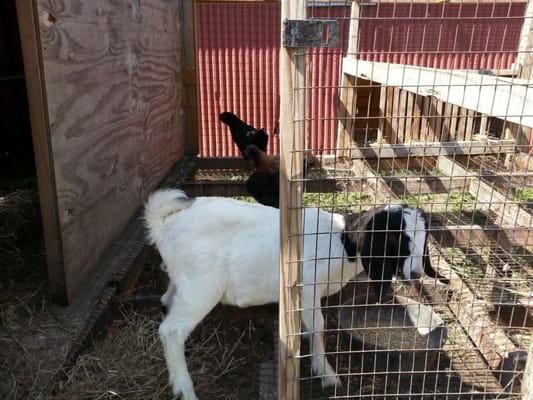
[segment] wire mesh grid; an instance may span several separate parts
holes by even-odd
[[[323,313],[326,325],[296,325],[302,329],[285,335],[324,334],[326,357],[343,384],[322,388],[322,377],[313,366],[315,345],[303,339],[296,357],[299,363],[299,398],[386,398],[499,399],[531,396],[528,354],[532,346],[533,318],[533,235],[530,231],[533,220],[533,162],[530,154],[533,113],[530,54],[532,3],[513,1],[416,2],[410,1],[338,2],[306,2],[307,18],[333,18],[340,22],[342,57],[338,63],[339,87],[333,88],[312,78],[322,73],[319,57],[339,57],[338,49],[317,48],[292,50],[293,60],[305,58],[307,80],[303,86],[292,88],[295,98],[305,98],[305,117],[295,117],[294,123],[306,123],[304,147],[281,148],[287,158],[307,151],[321,156],[321,167],[304,170],[301,175],[282,169],[281,176],[288,176],[288,184],[300,187],[304,229],[288,232],[291,237],[300,235],[304,246],[302,258],[290,261],[308,268],[305,246],[312,245],[305,236],[329,235],[332,244],[338,236],[333,232],[309,232],[305,226],[309,206],[346,216],[384,205],[402,204],[423,209],[427,225],[427,250],[432,266],[451,281],[445,284],[432,277],[406,282],[401,272],[392,283],[393,298],[373,300],[373,285],[363,273],[356,280],[327,282],[334,289],[339,282],[345,287],[335,295],[323,298],[318,308],[306,309],[307,304],[279,312],[299,320],[306,312]],[[386,253],[388,237],[405,233],[407,224],[397,229],[392,226],[393,216],[388,215],[385,229],[376,222],[359,229],[359,238],[377,238],[381,228],[386,235],[384,243],[370,240],[369,247]],[[310,133],[315,123],[328,121],[320,127],[334,126],[336,137],[334,148]],[[327,113],[326,91],[334,89],[338,95],[337,113]],[[315,286],[315,297],[323,293],[321,285],[303,281],[299,286],[303,294],[308,286]],[[290,209],[300,202],[290,197],[280,199],[280,207]],[[385,258],[399,259],[399,246],[395,254],[385,253]],[[332,258],[331,269],[340,267]],[[284,282],[281,290],[294,287]],[[346,260],[340,268],[350,268]]]
[[[280,178],[288,183],[289,191],[279,199],[282,210],[305,216],[310,207],[345,215],[401,202],[424,210],[428,226],[428,249],[432,266],[452,281],[447,285],[427,276],[416,286],[405,284],[399,276],[392,284],[399,311],[388,304],[366,304],[374,291],[366,279],[353,280],[332,278],[319,285],[311,281],[282,283],[282,290],[292,294],[309,290],[317,297],[325,285],[331,293],[341,284],[346,286],[337,294],[323,298],[320,305],[294,304],[280,310],[281,318],[293,318],[293,331],[281,331],[281,350],[288,338],[296,339],[294,352],[283,353],[282,364],[297,361],[290,376],[280,372],[280,382],[296,384],[299,398],[517,398],[532,391],[525,372],[533,325],[532,300],[533,236],[530,232],[533,212],[532,141],[533,112],[531,80],[532,4],[525,1],[393,1],[299,1],[308,20],[336,20],[339,24],[339,45],[291,50],[294,64],[303,65],[303,80],[286,93],[278,84],[280,4],[276,2],[197,2],[201,156],[234,156],[239,154],[218,118],[220,112],[231,110],[256,127],[265,127],[270,136],[267,153],[278,153],[279,143],[294,132],[304,132],[297,147],[287,139],[281,155]],[[321,388],[321,375],[312,370],[313,348],[305,338],[316,332],[326,344],[323,353],[343,385]],[[308,258],[305,251],[288,253],[290,276],[301,263],[316,267],[327,258],[332,269],[340,261],[329,252]],[[332,226],[319,232],[294,227],[287,233],[291,241],[299,238],[309,247],[325,236],[333,244],[337,235]],[[321,160],[321,167],[301,165],[311,152]],[[311,326],[305,326],[299,318],[309,310],[313,316]],[[277,120],[292,115],[291,125],[278,127]],[[278,105],[292,96],[296,102],[278,111]],[[314,323],[319,312],[325,316],[325,327]],[[428,351],[428,335],[431,331],[436,341]],[[359,231],[366,234],[379,232],[376,226]],[[386,232],[391,235],[402,231],[387,225]],[[372,318],[382,323],[379,327],[371,326]]]

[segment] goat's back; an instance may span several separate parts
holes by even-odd
[[[166,234],[155,243],[166,265],[169,277],[178,287],[207,279],[216,282],[223,303],[241,306],[241,307],[279,301],[279,210],[274,208],[227,198],[209,197],[200,197],[192,200],[187,208],[166,216],[164,223]],[[314,208],[305,208],[303,225],[305,233],[303,242],[304,282],[327,281],[330,272],[330,258],[334,263],[341,264],[344,256],[344,250],[340,238],[340,234],[345,224],[342,215],[333,214]]]

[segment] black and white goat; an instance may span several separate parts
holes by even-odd
[[[182,190],[161,190],[151,195],[145,207],[145,217],[151,242],[155,244],[160,253],[170,280],[168,289],[161,299],[168,312],[158,329],[169,373],[169,379],[174,395],[182,395],[185,400],[197,399],[187,367],[184,351],[185,340],[198,323],[220,302],[241,307],[277,302],[279,298],[279,209],[227,198],[201,197],[190,200]],[[367,220],[364,213],[346,217],[316,208],[304,208],[303,213],[302,268],[301,317],[305,334],[310,335],[313,372],[321,377],[323,386],[335,385],[340,381],[325,356],[324,337],[324,318],[320,308],[322,297],[336,293],[353,277],[364,270],[366,250],[365,234],[354,231]],[[387,262],[382,268],[391,268],[392,273],[411,279],[419,278],[423,273],[422,261],[426,235],[416,229],[424,229],[423,214],[413,209],[397,206],[403,209],[404,222],[400,224],[404,231],[400,246],[406,250],[405,258],[399,258],[397,253],[390,255],[403,263],[400,268]],[[394,214],[398,208],[392,206],[373,213],[374,227],[382,220],[381,214]],[[367,267],[372,278],[377,276],[373,266]],[[359,246],[354,240],[361,240],[364,246]],[[387,254],[378,254],[388,261]],[[372,254],[372,241],[369,249]]]
[[[350,261],[360,261],[371,282],[376,301],[387,301],[391,296],[390,288],[393,276],[400,277],[408,283],[418,279],[425,273],[429,276],[447,284],[450,281],[433,269],[427,247],[427,238],[428,222],[423,209],[400,205],[384,205],[358,213],[345,215],[345,229],[343,233],[343,241]]]

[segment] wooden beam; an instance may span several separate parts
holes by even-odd
[[[500,193],[493,187],[481,178],[470,172],[457,163],[447,157],[439,156],[437,160],[437,168],[450,176],[455,176],[470,177],[470,185],[468,190],[476,199],[479,208],[486,208],[494,212],[498,215],[499,219],[498,223],[503,224],[516,225],[524,227],[530,227],[533,223],[533,215],[520,207],[520,205]]]
[[[353,143],[352,136],[354,132],[354,120],[357,115],[357,93],[356,80],[353,76],[342,74],[342,83],[340,95],[339,114],[339,119],[337,131],[337,157],[350,157],[348,147],[352,147]],[[351,10],[349,34],[348,49],[348,54],[355,54],[357,51],[358,37],[358,29],[360,13],[360,7],[359,2],[354,1],[351,5]]]
[[[188,195],[193,197],[204,196],[220,196],[224,197],[245,196],[250,196],[247,190],[245,181],[225,181],[218,180],[214,181],[199,181],[183,182],[180,186]],[[306,179],[301,182],[304,191],[310,193],[314,193],[333,192],[338,191],[336,179]]]
[[[280,400],[295,400],[299,398],[299,362],[301,322],[300,308],[301,256],[302,189],[303,167],[303,152],[298,150],[304,150],[305,92],[298,89],[305,88],[305,57],[300,55],[303,49],[282,46],[280,50],[279,72],[280,80],[280,131],[287,133],[280,136],[280,271],[279,331],[280,337],[279,353],[278,396]],[[282,0],[281,5],[281,19],[306,19],[306,2],[302,0]]]
[[[492,321],[486,302],[480,298],[465,284],[463,280],[440,255],[438,261],[438,271],[451,279],[448,288],[448,298],[444,298],[435,288],[435,283],[424,285],[424,292],[430,296],[432,302],[436,304],[445,303],[453,314],[457,323],[461,326],[487,363],[491,371],[496,374],[507,354],[519,350],[515,344],[510,340],[505,331]],[[483,376],[484,389],[500,391],[501,385],[494,374],[493,376]],[[434,254],[435,250],[430,245],[430,252]],[[465,366],[458,366],[460,370]]]
[[[387,86],[398,87],[409,91],[428,96],[482,113],[501,118],[528,127],[533,127],[533,115],[527,111],[533,109],[533,92],[529,87],[528,81],[481,74],[472,71],[460,70],[448,70],[389,63],[364,61],[345,57],[343,61],[343,73],[371,80]]]
[[[430,227],[429,232],[441,246],[446,247],[485,246],[491,242],[498,243],[503,246],[533,246],[533,233],[529,227],[521,227],[505,225],[504,226],[496,225],[446,225],[437,227]]]
[[[516,57],[515,64],[519,69],[519,74],[520,78],[531,80],[533,78],[532,74],[533,70],[533,1],[529,0],[527,6],[524,20],[521,31],[517,55]]]
[[[435,176],[423,176],[425,177],[413,178],[389,177],[383,177],[381,178],[383,185],[397,196],[404,196],[410,194],[418,195],[419,194],[443,194],[451,192],[449,191],[463,190],[468,183],[466,179],[462,178],[443,178]]]
[[[185,155],[197,155],[199,152],[199,143],[197,99],[197,83],[196,79],[197,75],[196,60],[195,29],[195,0],[185,0],[183,3],[183,10],[184,16],[182,20],[184,25],[182,33],[183,37],[181,41],[183,45],[183,88],[184,92],[183,101],[184,114]]]
[[[422,156],[435,156],[446,155],[450,156],[459,155],[490,154],[511,153],[515,153],[515,142],[513,139],[509,140],[494,140],[484,139],[486,140],[466,141],[434,142],[412,142],[408,144],[399,144],[391,145],[378,143],[352,149],[352,158],[388,158]]]
[[[241,157],[200,157],[196,159],[196,164],[198,169],[231,169],[252,170],[252,165]]]
[[[42,220],[51,297],[54,302],[64,305],[68,303],[67,289],[59,217],[53,157],[49,127],[49,116],[47,110],[47,105],[43,65],[39,44],[39,31],[38,14],[34,1],[17,0],[16,5],[26,80],[33,144]]]

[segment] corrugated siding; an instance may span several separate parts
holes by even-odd
[[[340,76],[342,57],[347,47],[349,25],[350,7],[337,6],[333,7],[308,7],[308,19],[337,19],[340,24],[340,42],[338,48],[312,48],[307,50],[306,71],[306,148],[312,149],[316,154],[331,154],[335,152],[337,128],[337,114],[339,105],[340,83]]]
[[[269,153],[278,153],[278,141],[271,136],[279,116],[279,82],[278,75],[280,32],[280,3],[253,4],[249,3],[198,3],[196,8],[197,26],[199,113],[200,155],[205,157],[238,156],[238,150],[231,140],[228,128],[218,120],[218,115],[224,111],[231,111],[256,128],[265,128],[270,136]]]
[[[200,155],[206,157],[238,156],[238,150],[232,142],[227,127],[217,120],[221,111],[232,111],[253,126],[266,129],[270,136],[268,153],[277,154],[279,150],[278,137],[273,135],[279,116],[279,79],[280,3],[237,3],[197,2],[197,27]],[[470,69],[509,69],[515,58],[526,2],[521,3],[473,4],[452,3],[426,4],[385,3],[362,6],[359,28],[359,57],[363,59],[443,68]],[[338,49],[311,49],[307,50],[306,127],[306,147],[314,149],[317,153],[332,154],[335,147],[341,59],[346,48],[350,8],[344,6],[308,7],[309,18],[338,18],[341,26],[341,43]]]
[[[362,6],[359,37],[359,57],[366,60],[418,65],[428,67],[458,69],[507,69],[512,67],[515,57],[525,10],[526,2],[519,3],[454,3],[448,4],[421,3],[423,4],[385,3]]]

